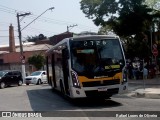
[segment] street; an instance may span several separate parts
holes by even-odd
[[[1,95],[0,102],[1,106],[0,107],[0,111],[42,111],[48,115],[48,114],[54,117],[65,117],[76,117],[76,114],[79,120],[82,116],[82,118],[86,118],[92,120],[96,119],[96,117],[99,117],[99,111],[105,111],[100,114],[101,116],[102,114],[101,118],[110,116],[106,114],[112,114],[108,111],[160,111],[159,106],[160,108],[160,103],[159,99],[154,99],[138,98],[127,95],[129,94],[121,95],[116,95],[111,98],[112,99],[105,100],[81,99],[76,101],[76,102],[69,99],[63,97],[62,95],[55,91],[52,91],[49,85],[48,84],[44,84],[40,85],[31,85],[27,86],[25,85],[17,87],[18,86],[8,87],[4,89],[0,89],[0,97]],[[57,110],[61,112],[53,112],[52,115],[48,113],[51,111],[57,111]],[[92,112],[87,117],[88,111]],[[61,111],[70,111],[68,112],[64,112],[63,115]],[[76,112],[76,111],[80,111],[81,112]],[[128,119],[132,119],[134,118],[130,118]],[[120,114],[122,113],[117,113]]]

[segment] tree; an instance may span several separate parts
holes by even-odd
[[[39,36],[34,35],[36,36],[27,36],[26,40],[29,42],[37,42],[35,41],[46,39],[47,37],[42,34],[37,35]]]
[[[160,10],[160,1],[158,0],[145,0],[145,4],[151,8],[153,9]]]
[[[117,0],[83,0],[79,3],[81,3],[81,9],[86,16],[87,17],[91,19],[93,19],[93,20],[96,25],[100,25],[104,26],[106,25],[105,21],[106,17],[109,18],[114,17],[112,16],[116,15],[116,13],[118,10],[118,2],[115,1]]]
[[[103,35],[108,34],[113,34],[113,32],[112,28],[109,27],[111,26],[105,25],[107,26],[100,27],[98,33],[99,34],[105,34]]]
[[[40,70],[43,66],[45,62],[45,59],[43,55],[37,54],[39,55],[34,55],[28,58],[28,60],[29,64],[30,64],[34,65],[37,70]]]
[[[83,0],[79,3],[81,3],[81,10],[85,13],[88,18],[93,19],[93,22],[97,25],[106,26],[106,25],[110,26],[117,35],[125,37],[128,36],[134,35],[138,33],[147,30],[150,25],[152,21],[152,16],[149,14],[152,10],[147,5],[143,4],[144,0],[118,0],[120,1],[114,0]]]
[[[152,14],[154,15],[153,22],[154,23],[153,27],[155,27],[154,30],[155,31],[156,31],[160,30],[160,1],[158,0],[145,0],[145,4],[149,6],[153,11],[152,10],[153,13]]]
[[[145,0],[81,0],[80,5],[81,3],[81,9],[86,16],[90,19],[92,19],[96,26],[102,26],[102,27],[101,31],[105,29],[106,25],[111,30],[122,38],[123,38],[128,41],[127,44],[131,45],[135,51],[131,52],[134,53],[144,57],[149,56],[149,52],[143,51],[145,52],[142,52],[144,47],[148,49],[148,47],[150,43],[151,42],[146,40],[145,42],[144,40],[146,35],[148,35],[148,39],[150,34],[147,33],[150,31],[150,27],[156,19],[158,21],[160,17],[160,15],[158,11],[156,11],[149,7],[145,4]],[[127,47],[129,52],[130,47]],[[157,22],[157,26],[159,25]],[[145,43],[145,45],[144,46],[144,41]],[[137,48],[139,49],[134,49]],[[149,51],[151,50],[146,50]]]

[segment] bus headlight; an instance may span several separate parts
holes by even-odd
[[[77,79],[77,74],[73,71],[71,71],[72,80],[73,84],[73,87],[80,88],[80,84],[78,78]]]

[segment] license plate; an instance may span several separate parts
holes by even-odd
[[[107,88],[98,88],[99,93],[101,91],[107,91]]]

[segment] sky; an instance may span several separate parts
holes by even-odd
[[[31,13],[31,14],[24,17],[20,17],[20,23],[22,31],[22,41],[24,41],[25,40],[27,36],[38,36],[39,34],[43,34],[48,37],[50,37],[67,31],[67,26],[69,26],[78,25],[73,27],[69,27],[69,31],[71,32],[78,33],[85,31],[96,32],[98,32],[99,27],[95,26],[92,20],[87,18],[80,8],[80,3],[78,3],[82,0],[0,0],[0,46],[3,45],[8,45],[9,41],[9,26],[11,23],[14,28],[14,32],[15,38],[16,43],[19,44],[18,33],[17,17],[17,13],[22,14],[27,13]],[[52,8],[50,7],[54,7],[55,8],[51,11],[46,9]],[[36,18],[37,18],[33,23],[32,21]]]

